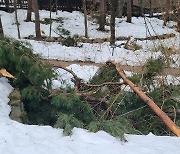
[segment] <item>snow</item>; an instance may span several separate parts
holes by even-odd
[[[94,66],[82,66],[75,64],[73,64],[69,66],[68,65],[67,69],[72,70],[77,76],[78,77],[84,81],[85,82],[87,82],[94,76],[98,69],[98,67]],[[57,79],[54,79],[52,82],[52,88],[55,89],[59,89],[61,87],[65,87],[69,86],[73,87],[74,85],[73,81],[72,83],[73,76],[71,74],[66,71],[62,69],[59,68],[55,70],[57,74]]]
[[[4,121],[5,120],[9,119],[9,114],[11,110],[9,106],[6,104],[9,102],[9,98],[8,97],[13,88],[9,85],[7,81],[9,81],[5,78],[0,78],[0,123]]]
[[[111,136],[104,131],[100,131],[96,133],[88,132],[87,130],[76,128],[73,129],[73,134],[70,136],[63,136],[63,129],[56,129],[49,126],[25,125],[14,121],[9,118],[8,115],[10,111],[10,107],[8,105],[8,96],[13,89],[6,78],[0,78],[0,153],[3,154],[66,154],[111,154],[118,154],[122,153],[131,154],[161,154],[159,153],[167,154],[171,153],[176,154],[180,154],[180,138],[167,136],[156,136],[152,134],[146,135],[125,135],[128,141],[129,142],[122,142],[118,139]]]
[[[130,66],[140,65],[144,64],[149,57],[157,57],[163,54],[159,51],[155,52],[151,50],[156,46],[160,45],[165,44],[169,47],[179,49],[180,45],[179,46],[180,39],[179,34],[174,29],[164,26],[162,20],[156,18],[152,18],[132,17],[132,23],[127,23],[125,18],[120,19],[116,17],[116,37],[125,37],[132,36],[132,40],[136,38],[145,38],[151,35],[174,34],[177,36],[169,39],[152,41],[137,41],[136,43],[143,48],[135,51],[130,50],[126,50],[123,46],[117,47],[113,50],[108,42],[103,43],[101,40],[99,43],[88,44],[90,43],[80,43],[83,47],[67,47],[60,44],[56,42],[48,42],[28,40],[21,39],[30,43],[34,52],[44,58],[49,59],[56,59],[70,61],[78,60],[79,61],[91,61],[97,63],[104,63],[108,60],[113,60],[116,62],[126,65],[132,65]],[[63,23],[53,22],[52,27],[52,36],[58,36],[55,32],[57,27],[60,25],[65,29],[70,31],[72,36],[75,35],[84,36],[84,18],[82,12],[75,11],[71,13],[67,12],[58,11],[58,15],[52,13],[52,19],[62,18]],[[5,35],[12,37],[17,39],[17,34],[15,22],[15,17],[14,13],[8,13],[0,11],[1,16]],[[18,10],[18,18],[20,25],[21,36],[22,38],[26,37],[30,35],[35,35],[34,26],[35,26],[33,22],[23,22],[26,18],[26,10]],[[97,31],[98,25],[93,18],[89,17],[88,24],[88,32],[90,38],[110,38],[110,31],[104,32]],[[41,21],[45,19],[45,18],[49,18],[49,12],[41,9],[40,14]],[[47,37],[49,34],[49,25],[41,24],[41,28],[45,33]],[[180,67],[180,61],[176,60],[172,67]],[[172,54],[172,59],[177,59],[179,56],[179,54]],[[117,41],[116,44],[119,45],[127,41]],[[107,31],[110,26],[106,26]],[[32,17],[34,21],[34,14]],[[174,24],[172,21],[170,25]],[[106,19],[109,20],[109,17]]]
[[[128,23],[126,22],[126,18],[122,18],[120,19],[116,18],[116,36],[122,36],[126,37],[130,35],[136,38],[145,38],[150,35],[158,35],[165,34],[176,33],[174,30],[167,27],[163,26],[163,21],[156,18],[145,18],[145,19],[141,17],[137,18],[138,17],[133,17],[132,19],[132,23]],[[61,18],[63,19],[62,27],[70,31],[71,35],[75,35],[84,36],[84,16],[81,12],[75,11],[71,13],[64,11],[58,11],[58,15],[57,16],[55,12],[52,12],[52,19]],[[24,22],[25,19],[26,21],[26,12],[28,11],[20,9],[22,10],[18,10],[18,19],[21,24],[20,23],[20,28],[22,32],[22,37],[35,34],[34,31],[34,24],[31,22]],[[17,33],[13,32],[11,27],[14,26],[14,29],[16,29],[15,20],[15,14],[13,13],[9,14],[2,11],[0,11],[1,16],[2,14],[3,27],[9,26],[5,28],[5,32],[7,36],[12,36],[17,39]],[[104,32],[106,33],[96,30],[98,29],[98,25],[94,20],[89,17],[88,26],[88,33],[90,38],[105,38],[110,37],[110,32]],[[44,10],[40,10],[40,19],[44,21],[44,18],[49,18],[49,12]],[[61,24],[53,21],[52,27],[53,31],[52,32],[52,36],[59,36],[54,32],[56,28]],[[46,33],[44,34],[49,35],[49,25],[41,24],[41,29]],[[146,27],[146,23],[149,30],[150,34],[148,33]],[[31,19],[34,20],[34,14]],[[107,30],[109,30],[109,27],[106,27]],[[107,20],[109,20],[109,17],[107,17]]]

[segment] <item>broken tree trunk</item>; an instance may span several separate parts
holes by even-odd
[[[156,103],[140,90],[140,88],[135,85],[128,79],[127,79],[125,75],[120,67],[120,64],[116,64],[115,62],[110,61],[106,64],[110,63],[113,64],[121,77],[127,85],[129,85],[132,90],[143,100],[144,100],[147,105],[159,116],[166,125],[176,136],[180,137],[180,128],[178,128],[178,126],[168,117],[166,113],[161,110],[156,104]]]

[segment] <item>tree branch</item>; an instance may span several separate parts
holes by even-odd
[[[140,90],[140,88],[135,85],[127,78],[123,72],[123,70],[121,68],[120,64],[116,64],[116,63],[112,61],[108,61],[107,64],[111,64],[114,65],[117,71],[126,84],[129,85],[132,90],[147,104],[161,119],[166,125],[176,136],[180,137],[180,128],[169,118],[167,114],[160,109],[153,100],[148,97],[145,93]]]

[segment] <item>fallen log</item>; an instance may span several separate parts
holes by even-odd
[[[144,100],[145,103],[160,117],[165,124],[176,136],[180,137],[180,128],[168,117],[166,113],[161,110],[152,99],[147,96],[143,91],[141,91],[139,87],[138,87],[134,84],[126,77],[121,68],[120,64],[118,64],[112,61],[108,61],[107,64],[113,64],[121,77],[124,81],[125,84],[129,85],[132,90],[143,100]]]

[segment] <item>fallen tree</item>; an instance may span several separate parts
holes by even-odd
[[[135,85],[127,78],[123,72],[123,71],[120,66],[120,64],[116,64],[115,62],[109,61],[108,63],[107,61],[107,65],[109,63],[114,65],[116,68],[116,69],[123,80],[124,80],[125,84],[129,85],[132,90],[137,94],[138,94],[139,97],[146,102],[151,109],[158,115],[167,126],[176,136],[180,137],[180,128],[168,117],[166,113],[161,110],[151,98],[150,98],[144,93],[140,90],[140,88]]]
[[[157,116],[152,113],[149,107],[132,92],[124,90],[124,85],[128,85],[126,81],[120,81],[121,77],[115,67],[117,64],[110,63],[99,70],[89,83],[84,82],[71,70],[61,67],[63,69],[67,71],[73,75],[75,84],[74,88],[68,87],[65,88],[61,87],[56,92],[52,92],[51,82],[56,76],[56,74],[52,68],[42,63],[38,56],[34,56],[30,49],[26,47],[22,43],[8,39],[1,40],[0,49],[1,49],[0,56],[0,68],[5,68],[15,76],[16,80],[11,81],[12,85],[20,90],[21,99],[24,104],[27,115],[23,118],[23,122],[27,124],[36,124],[49,125],[60,128],[63,128],[68,135],[70,133],[72,128],[77,127],[84,128],[96,132],[100,130],[104,130],[114,136],[122,138],[124,133],[148,134],[150,131],[157,135],[167,135],[171,134],[169,130],[160,120]],[[173,112],[167,115],[175,120],[178,126],[180,121],[178,120],[180,116],[178,101],[170,100],[163,104],[163,111],[171,111],[173,110],[168,110],[172,105],[175,110],[174,115]],[[154,90],[155,95],[147,94],[152,97],[159,106],[161,106],[160,102],[163,98],[160,90],[157,94],[157,89]],[[166,92],[166,98],[170,97],[173,90]],[[177,126],[173,131],[178,136]],[[155,72],[150,72],[151,76],[155,76]],[[132,82],[138,85],[132,78],[131,77]],[[149,91],[143,88],[143,91],[147,92]],[[176,85],[176,89],[180,88]],[[158,100],[154,98],[158,96]],[[140,115],[137,111],[141,111]],[[170,105],[166,106],[168,102]],[[157,71],[161,70],[156,68]],[[157,59],[155,65],[158,62]],[[170,124],[170,130],[171,128],[171,122]]]
[[[60,67],[63,69],[67,71],[72,74],[75,80],[75,87],[76,95],[81,97],[81,98],[90,102],[96,102],[94,103],[101,102],[102,102],[106,104],[106,105],[106,110],[108,105],[105,103],[107,102],[107,100],[93,97],[92,95],[98,92],[100,87],[102,87],[106,85],[113,85],[120,86],[124,84],[129,85],[132,90],[148,105],[165,124],[176,136],[180,137],[180,130],[178,126],[170,119],[168,115],[159,108],[153,100],[149,97],[138,87],[131,81],[126,77],[121,68],[120,64],[118,64],[112,61],[108,61],[107,64],[108,65],[110,64],[114,65],[118,73],[123,80],[125,82],[105,82],[100,84],[94,85],[96,84],[90,84],[82,82],[82,80],[78,78],[76,74],[71,70],[69,70],[66,68]],[[97,88],[95,91],[93,88],[93,90],[86,92],[82,92],[80,89],[81,86]]]

